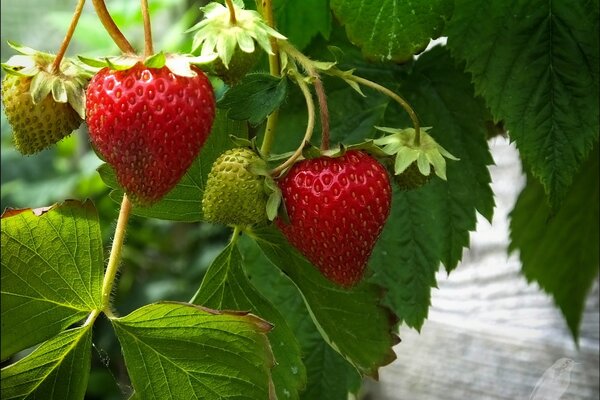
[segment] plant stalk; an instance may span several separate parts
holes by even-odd
[[[60,65],[63,58],[67,50],[77,25],[84,6],[85,4],[85,0],[79,0],[77,4],[69,26],[66,34],[62,42],[58,52],[55,58],[51,67],[51,73],[54,74],[60,72]]]
[[[143,19],[144,35],[144,41],[145,45],[144,50],[144,56],[147,58],[154,54],[152,36],[151,23],[147,0],[141,0],[141,10]]]
[[[397,94],[389,89],[383,86],[371,81],[361,77],[351,75],[346,78],[352,80],[358,83],[369,87],[378,91],[383,94],[388,96],[397,102],[409,115],[413,124],[415,131],[415,140],[414,142],[416,146],[420,146],[420,123],[417,114],[407,101]]]
[[[315,117],[315,107],[311,92],[308,86],[305,82],[302,76],[295,72],[291,74],[296,80],[305,98],[308,114],[307,128],[301,145],[296,150],[285,162],[274,169],[270,174],[276,178],[278,176],[289,167],[300,157],[305,146],[310,140],[314,131]]]
[[[135,54],[135,50],[119,29],[110,15],[103,0],[92,0],[93,5],[98,16],[101,22],[115,43],[123,53],[130,54]]]
[[[232,0],[225,0],[227,7],[229,11],[230,17],[230,24],[232,25],[236,25],[237,23],[237,21],[234,6]]]
[[[109,259],[102,286],[102,309],[108,316],[112,315],[112,311],[110,307],[110,297],[118,269],[125,237],[126,229],[132,206],[132,204],[125,193],[124,194],[116,227],[115,234],[110,254]]]

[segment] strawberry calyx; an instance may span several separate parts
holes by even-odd
[[[381,138],[373,140],[373,144],[380,147],[382,152],[395,158],[394,166],[393,170],[395,175],[399,175],[406,171],[411,165],[416,164],[419,172],[425,176],[429,176],[432,171],[441,179],[446,180],[446,159],[457,161],[460,160],[451,154],[435,141],[427,132],[431,128],[421,128],[420,135],[420,140],[418,144],[415,142],[416,132],[414,128],[399,129],[384,127],[375,127],[376,129],[391,134]]]
[[[8,41],[8,45],[19,53],[9,58],[6,62],[1,64],[2,69],[8,74],[31,79],[29,91],[33,104],[40,104],[50,93],[56,103],[68,103],[83,121],[85,118],[85,88],[92,75],[91,71],[87,69],[75,60],[62,58],[57,72],[53,71],[53,64],[57,56],[43,52]]]
[[[219,59],[227,69],[238,47],[244,53],[254,53],[257,45],[270,55],[274,54],[271,44],[271,38],[282,40],[287,38],[266,24],[259,12],[252,10],[246,10],[242,0],[233,0],[233,5],[236,18],[233,22],[230,17],[230,10],[220,3],[214,2],[200,8],[204,13],[204,19],[191,28],[187,32],[195,32],[192,47],[192,53],[200,49],[200,56],[208,57],[213,55]]]
[[[196,72],[190,66],[202,66],[211,62],[216,58],[216,55],[199,56],[195,56],[188,54],[179,54],[159,52],[159,53],[146,57],[135,55],[126,54],[118,56],[95,58],[90,58],[82,56],[77,56],[83,63],[93,68],[98,69],[107,67],[113,70],[121,71],[130,69],[140,63],[149,68],[155,68],[159,69],[165,67],[174,74],[183,77],[192,77],[196,76]]]

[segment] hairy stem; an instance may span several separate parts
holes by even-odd
[[[134,49],[127,39],[126,39],[117,26],[110,15],[103,0],[92,0],[95,10],[101,22],[115,43],[123,53],[136,54]]]
[[[378,91],[383,94],[387,95],[398,103],[409,115],[413,124],[415,131],[415,145],[420,146],[420,125],[419,120],[416,113],[407,101],[400,96],[389,89],[383,86],[369,80],[354,75],[346,76],[346,79],[352,80],[358,83],[369,87]]]
[[[148,6],[148,0],[141,0],[141,10],[143,19],[144,35],[144,41],[145,45],[144,50],[144,56],[149,57],[154,54],[152,37],[151,24],[150,16]]]
[[[308,112],[308,118],[306,131],[301,144],[292,155],[292,156],[283,163],[274,169],[270,174],[275,177],[279,175],[289,167],[300,157],[305,146],[310,140],[314,131],[315,117],[315,108],[313,99],[309,88],[302,76],[292,71],[292,75],[297,82],[305,98]]]
[[[322,150],[326,150],[329,148],[330,134],[329,113],[325,90],[318,72],[316,69],[312,60],[301,52],[288,42],[285,42],[282,47],[282,50],[301,65],[309,76],[314,79],[314,85],[319,105],[321,124],[322,128],[321,147]]]
[[[276,110],[268,116],[263,140],[260,151],[265,158],[270,154],[275,135],[275,130],[277,123],[279,110]],[[280,60],[279,46],[276,38],[271,37],[270,40],[272,50],[274,54],[269,54],[269,64],[270,74],[274,76],[280,76],[281,61]],[[261,0],[260,2],[257,0],[257,6],[259,6],[263,17],[269,26],[274,28],[274,20],[271,0]]]
[[[51,73],[54,74],[58,73],[60,70],[60,66],[62,59],[63,59],[71,40],[77,25],[85,3],[85,0],[79,0],[76,6],[72,19],[62,43],[60,48],[55,58],[51,67]]]
[[[124,194],[116,227],[115,234],[110,254],[109,259],[102,286],[102,309],[108,316],[112,315],[110,300],[110,297],[118,269],[125,236],[126,228],[129,217],[131,211],[132,205],[126,194]]]
[[[225,0],[226,4],[230,14],[230,24],[232,25],[236,25],[237,23],[237,21],[234,6],[232,0]]]

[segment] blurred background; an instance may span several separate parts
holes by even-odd
[[[548,297],[519,274],[520,267],[517,256],[506,257],[508,238],[508,215],[524,182],[516,149],[505,138],[497,137],[490,142],[496,165],[491,168],[497,207],[492,225],[482,219],[460,267],[448,277],[442,271],[438,277],[439,290],[434,290],[429,318],[420,333],[400,327],[403,342],[396,347],[397,361],[380,371],[380,382],[366,381],[362,395],[363,399],[432,399],[547,399],[598,399],[599,353],[598,283],[589,295],[578,348],[574,343],[559,312]],[[187,224],[132,217],[114,304],[122,316],[142,305],[162,299],[187,301],[194,294],[206,269],[229,237],[226,229],[207,224]],[[45,206],[70,198],[92,198],[100,214],[105,245],[110,244],[118,207],[108,196],[108,190],[95,171],[101,162],[90,148],[85,127],[54,147],[33,156],[23,157],[12,147],[9,128],[2,112],[1,121],[1,209]],[[56,52],[76,3],[72,0],[14,0],[1,2],[1,48],[3,61],[14,53],[5,43],[9,40],[47,52]],[[117,341],[106,321],[100,319],[94,332],[93,366],[86,400],[119,400],[127,397],[130,388]],[[155,48],[167,51],[177,48],[190,49],[189,36],[182,33],[198,19],[200,7],[205,1],[173,0],[151,0]],[[68,53],[90,56],[117,55],[118,50],[97,20],[88,1]],[[143,37],[139,1],[112,0],[107,3],[118,25],[137,48],[141,48]],[[549,387],[554,390],[547,393],[542,390]],[[43,36],[37,28],[43,25]]]

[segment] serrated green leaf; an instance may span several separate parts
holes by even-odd
[[[278,309],[285,318],[301,345],[302,360],[306,367],[307,381],[306,389],[300,393],[300,398],[304,400],[346,400],[349,392],[354,392],[360,387],[361,379],[356,369],[326,343],[311,318],[302,297],[293,283],[267,259],[256,243],[244,234],[238,242],[249,277],[254,285]]]
[[[599,130],[599,18],[598,1],[588,0],[575,2],[534,0],[493,1],[457,0],[455,13],[448,26],[448,44],[454,55],[467,62],[467,69],[472,73],[477,93],[484,97],[496,121],[503,121],[527,166],[543,184],[552,207],[556,209],[567,194],[574,175],[598,138]]]
[[[377,377],[379,367],[386,365],[395,359],[392,347],[399,340],[394,333],[395,321],[390,311],[380,306],[381,291],[377,286],[364,282],[350,289],[343,289],[324,278],[319,271],[290,246],[280,232],[273,228],[265,228],[253,232],[252,235],[269,260],[288,275],[301,292],[313,320],[326,341],[362,374]]]
[[[91,363],[92,330],[90,325],[65,331],[42,344],[30,354],[17,362],[2,369],[1,374],[1,387],[2,399],[34,399],[57,400],[80,400],[84,398],[87,387]]]
[[[217,111],[212,130],[198,157],[181,180],[165,197],[155,204],[149,207],[138,207],[134,206],[132,212],[137,215],[152,218],[179,221],[193,222],[202,220],[202,198],[207,178],[213,163],[223,152],[236,146],[229,138],[230,133],[242,137],[247,136],[247,127],[245,123],[230,120],[225,117],[225,112]],[[107,164],[103,164],[98,170],[102,180],[115,191],[111,192],[111,197],[117,202],[121,201],[124,192],[119,187],[114,170]]]
[[[161,400],[169,398],[228,399],[232,398],[269,399],[271,387],[270,369],[273,364],[273,357],[266,334],[271,330],[271,325],[254,315],[241,312],[220,312],[184,303],[159,303],[145,306],[124,317],[111,320],[121,344],[126,366],[134,388],[140,398]]]
[[[446,162],[447,180],[440,192],[440,202],[445,209],[440,217],[439,226],[444,232],[441,259],[448,271],[453,270],[461,259],[463,249],[469,245],[469,232],[475,230],[477,211],[490,221],[493,215],[494,201],[491,185],[491,177],[487,167],[493,163],[486,138],[485,122],[488,115],[485,105],[481,99],[475,97],[473,88],[468,75],[463,72],[461,66],[456,66],[448,51],[442,47],[437,47],[419,57],[411,73],[401,84],[402,89],[420,117],[424,125],[433,126],[430,133],[438,143],[455,156]],[[392,117],[402,115],[404,123],[409,123],[405,115],[399,111],[395,112],[391,108],[390,113]]]
[[[325,38],[329,38],[332,20],[328,0],[305,0],[301,1],[283,0],[274,0],[273,6],[278,29],[282,33],[300,50],[304,48],[319,34]],[[302,15],[302,18],[297,17]]]
[[[51,337],[86,316],[91,310],[101,308],[101,290],[104,258],[98,216],[91,202],[68,201],[46,209],[30,210],[9,210],[2,215],[1,314],[1,355],[2,359]]]
[[[544,200],[544,189],[535,178],[528,176],[527,186],[523,189],[511,214],[510,231],[511,242],[508,251],[519,251],[523,273],[529,282],[537,282],[543,290],[552,295],[556,303],[560,308],[576,342],[578,338],[580,323],[587,295],[598,274],[599,260],[599,206],[600,202],[599,185],[599,155],[597,146],[591,153],[589,159],[582,166],[560,210],[554,216]]]
[[[203,280],[200,288],[192,300],[193,303],[217,309],[246,310],[268,321],[274,325],[273,329],[268,335],[275,358],[276,364],[272,371],[273,380],[278,398],[298,399],[298,393],[304,386],[306,382],[306,372],[300,356],[300,347],[293,333],[278,310],[256,290],[248,280],[243,270],[242,257],[235,243],[230,243],[213,262],[209,268]]]
[[[231,88],[218,103],[217,106],[222,109],[228,110],[227,114],[228,118],[235,120],[246,120],[252,125],[256,126],[266,119],[266,117],[279,107],[285,99],[287,92],[287,80],[262,73],[249,74],[243,79],[241,83]]]
[[[448,0],[413,0],[409,2],[398,0],[374,0],[370,1],[360,0],[331,0],[331,7],[338,18],[346,28],[349,39],[360,47],[367,58],[383,61],[403,62],[409,60],[413,55],[425,49],[431,38],[436,38],[440,36],[446,20],[452,15],[454,1]]]

